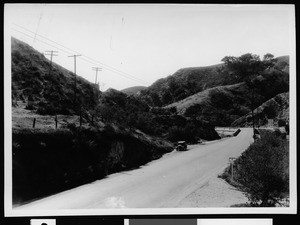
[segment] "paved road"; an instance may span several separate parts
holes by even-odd
[[[160,159],[154,161],[136,170],[122,172],[111,175],[104,179],[67,191],[45,198],[17,208],[26,210],[47,209],[75,209],[110,208],[158,208],[160,207],[173,208],[177,206],[181,200],[194,191],[204,185],[209,178],[219,173],[227,166],[229,157],[237,157],[249,146],[252,141],[252,128],[244,128],[238,136],[210,142],[202,144],[189,146],[189,151],[183,152],[172,152],[165,155]]]

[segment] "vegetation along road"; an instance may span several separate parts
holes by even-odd
[[[181,152],[175,151],[167,154],[163,157],[137,169],[113,174],[104,179],[85,185],[18,207],[18,209],[28,210],[51,209],[78,209],[101,208],[152,208],[165,207],[169,208],[177,207],[180,201],[195,190],[204,185],[207,180],[223,170],[228,164],[229,157],[238,157],[252,142],[252,128],[242,128],[240,134],[237,136],[190,146],[188,146],[188,151]]]

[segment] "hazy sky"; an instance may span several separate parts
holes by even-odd
[[[229,55],[238,56],[249,52],[262,56],[267,53],[271,53],[276,56],[286,55],[290,54],[291,34],[293,15],[293,9],[291,5],[175,5],[137,5],[99,4],[95,5],[87,4],[78,5],[22,4],[10,4],[5,6],[5,22],[11,35],[29,44],[41,52],[48,50],[57,50],[59,55],[52,60],[72,71],[74,70],[74,59],[66,56],[79,53],[87,57],[79,57],[77,61],[77,74],[93,82],[95,81],[95,72],[92,67],[101,67],[103,71],[99,72],[98,79],[104,90],[111,87],[119,90],[127,87],[139,85],[148,86],[158,79],[169,75],[184,67],[205,66],[220,63],[223,57]]]

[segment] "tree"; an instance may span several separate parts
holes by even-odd
[[[171,92],[168,90],[167,90],[163,93],[162,97],[162,101],[163,105],[167,105],[167,104],[171,103],[173,98]]]
[[[227,68],[235,77],[239,82],[245,81],[250,88],[252,89],[251,102],[251,106],[253,125],[253,132],[255,128],[254,119],[254,111],[255,107],[254,102],[254,87],[255,87],[252,81],[254,78],[260,75],[266,70],[268,70],[275,65],[276,60],[275,60],[273,55],[269,53],[265,54],[262,61],[259,56],[254,54],[248,53],[243,55],[239,57],[227,56],[222,59],[222,60]]]
[[[223,61],[228,70],[234,75],[238,82],[239,81],[249,81],[255,77],[261,74],[264,70],[269,69],[274,66],[276,60],[275,60],[273,55],[269,53],[265,54],[262,61],[259,56],[254,54],[248,53],[246,54],[239,56],[241,57],[228,56],[224,57],[221,61]]]
[[[173,76],[172,75],[169,79],[168,86],[169,84],[169,89],[172,94],[175,94],[173,93],[177,90],[176,89],[180,87],[177,82]]]
[[[162,104],[159,96],[156,92],[151,92],[151,94],[150,95],[154,106],[159,106],[159,108]]]

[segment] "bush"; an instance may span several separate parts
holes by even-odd
[[[57,107],[53,104],[55,103],[50,102],[40,101],[37,106],[37,113],[43,115],[55,115],[53,114],[57,113]]]
[[[278,127],[284,127],[286,125],[286,121],[282,119],[279,119],[278,122]]]
[[[185,125],[178,125],[170,127],[168,131],[168,139],[171,141],[185,141],[189,143],[197,143],[198,139],[211,140],[220,139],[220,137],[214,129],[213,127],[198,120],[195,119],[186,121]]]
[[[188,117],[197,116],[201,114],[204,107],[200,104],[195,104],[187,108],[184,114],[184,115]]]
[[[30,110],[36,110],[36,108],[37,108],[35,103],[32,101],[28,101],[27,106],[26,104],[25,109]]]
[[[173,126],[169,128],[168,133],[168,138],[169,140],[174,142],[177,141],[181,140],[185,140],[186,135],[185,137],[184,129],[177,126]]]
[[[281,200],[286,197],[289,191],[289,177],[288,146],[287,141],[276,135],[275,132],[267,131],[263,131],[261,134],[261,139],[259,139],[255,142],[236,160],[235,165],[236,169],[235,174],[235,180],[242,185],[252,206],[257,206],[266,207],[275,206]]]

